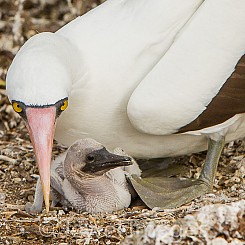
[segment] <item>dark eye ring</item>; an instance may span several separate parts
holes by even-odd
[[[93,155],[88,155],[86,158],[87,161],[91,163],[92,161],[93,163],[95,159]]]

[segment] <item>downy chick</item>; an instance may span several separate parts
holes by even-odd
[[[124,170],[120,166],[127,166],[131,164],[131,158],[125,154],[121,155],[113,154],[107,151],[104,146],[92,139],[82,139],[75,142],[68,150],[68,151],[59,156],[56,160],[52,162],[51,169],[51,196],[52,206],[55,206],[58,202],[62,204],[64,208],[73,207],[77,212],[86,211],[91,213],[104,212],[112,212],[129,206],[131,201],[131,197]],[[43,197],[40,180],[38,180],[36,188],[34,203],[33,204],[27,203],[26,210],[31,213],[40,212],[42,209]]]

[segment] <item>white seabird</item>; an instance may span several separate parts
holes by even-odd
[[[245,0],[240,0],[109,0],[97,8],[67,24],[55,33],[43,33],[36,35],[26,42],[17,54],[7,74],[7,92],[14,109],[25,119],[35,151],[41,177],[47,211],[49,206],[50,166],[53,137],[57,120],[55,139],[66,145],[71,145],[76,139],[92,137],[110,149],[120,145],[132,157],[149,158],[178,155],[205,150],[209,146],[207,160],[200,179],[204,186],[197,190],[197,182],[193,183],[187,191],[170,191],[174,200],[170,201],[170,205],[176,206],[208,191],[212,188],[217,165],[224,143],[245,136],[245,125],[244,80],[245,74],[244,61],[245,43]],[[150,198],[144,200],[148,206],[166,206],[164,193],[169,192],[162,187],[156,193],[156,201]],[[134,184],[140,195],[140,185],[151,193],[152,189],[146,184],[136,179]]]

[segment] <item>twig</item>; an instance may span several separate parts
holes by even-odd
[[[0,160],[1,160],[13,163],[14,165],[17,161],[17,160],[4,155],[0,155]]]
[[[16,3],[17,7],[17,11],[14,17],[14,23],[12,29],[12,30],[14,37],[14,41],[21,44],[25,41],[24,40],[22,33],[22,30],[23,20],[21,16],[22,16],[23,10],[23,5],[25,1],[26,0],[17,0]]]

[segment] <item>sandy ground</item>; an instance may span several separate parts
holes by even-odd
[[[38,32],[50,30],[54,31],[75,17],[98,5],[101,1],[66,1],[50,0],[46,1],[32,0],[19,0],[15,1],[0,1],[0,115],[0,244],[134,244],[245,244],[245,150],[245,140],[228,143],[221,158],[213,192],[195,200],[177,209],[165,210],[150,210],[140,203],[135,202],[130,208],[109,214],[99,214],[93,215],[86,213],[78,214],[72,211],[65,211],[60,208],[56,208],[49,213],[32,216],[24,212],[24,203],[33,201],[36,179],[38,172],[34,159],[33,149],[30,143],[28,134],[22,121],[13,111],[5,94],[5,81],[7,69],[16,52],[26,39]],[[181,162],[188,167],[185,177],[197,177],[205,158],[205,152],[176,158],[175,161]],[[55,144],[54,149],[54,157],[65,150],[64,148]]]

